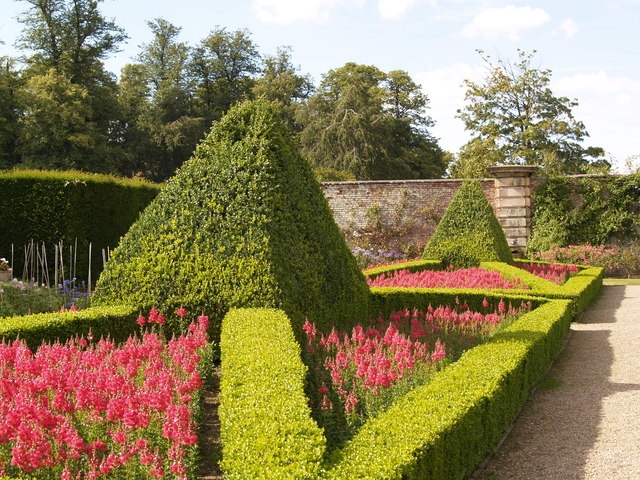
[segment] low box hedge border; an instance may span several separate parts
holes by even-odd
[[[276,310],[231,310],[223,322],[221,403],[220,410],[225,478],[297,479],[302,478],[348,479],[461,479],[469,475],[495,446],[533,388],[544,375],[561,348],[572,318],[571,300],[540,301],[538,308],[524,315],[488,342],[468,351],[456,362],[435,375],[430,383],[397,400],[385,413],[367,422],[345,448],[333,452],[323,461],[325,443],[321,431],[311,419],[304,391],[305,368],[300,359],[300,351],[286,314]]]
[[[223,448],[222,466],[225,479],[318,479],[325,449],[325,440],[322,431],[313,420],[304,389],[307,370],[301,359],[301,349],[295,338],[290,320],[283,311],[272,309],[231,309],[223,319],[221,337],[221,372],[219,417],[221,422],[221,437]]]
[[[314,423],[308,424],[309,412],[304,393],[303,365],[299,357],[300,350],[287,317],[279,311],[276,329],[272,321],[250,327],[251,320],[227,316],[222,324],[225,332],[234,321],[235,337],[224,336],[223,354],[223,374],[237,369],[237,374],[225,384],[226,395],[221,395],[221,418],[223,433],[223,467],[231,478],[316,478],[337,480],[357,478],[374,480],[389,479],[465,479],[495,446],[525,401],[533,387],[541,380],[560,351],[574,315],[585,308],[596,296],[602,283],[602,269],[584,268],[567,283],[562,294],[569,298],[551,299],[531,295],[532,291],[504,291],[456,289],[371,288],[371,311],[385,315],[400,308],[424,308],[459,301],[478,309],[484,299],[494,304],[501,300],[513,304],[531,301],[535,309],[521,317],[486,343],[469,350],[456,362],[435,375],[431,382],[398,399],[385,413],[367,422],[345,448],[324,454],[324,439],[318,439],[318,426]],[[291,448],[292,439],[303,439],[302,444],[311,444],[314,448]],[[501,263],[499,267],[510,267],[511,273],[526,274],[524,270]],[[234,409],[232,421],[225,415],[225,409]],[[224,353],[233,349],[243,345],[241,353]],[[247,316],[246,310],[236,310],[233,315]],[[559,287],[553,283],[555,291],[543,290],[549,295],[557,292]],[[261,310],[260,316],[274,316],[267,310]],[[264,334],[266,327],[280,333]],[[287,375],[288,370],[298,371],[297,376]]]
[[[56,313],[45,313],[4,318],[0,323],[0,340],[7,342],[19,338],[25,341],[33,352],[44,342],[64,342],[73,337],[86,336],[90,331],[96,340],[109,337],[114,341],[122,342],[140,329],[135,320],[140,312],[132,307],[128,306],[113,306],[109,307],[92,307],[88,309],[72,312]]]
[[[431,288],[427,289],[417,288],[394,288],[388,287],[388,291],[404,290],[410,293],[428,293],[439,297],[442,293],[457,293],[461,297],[476,298],[479,294],[488,297],[512,297],[517,296],[542,297],[550,299],[571,299],[574,304],[574,314],[578,315],[592,303],[600,291],[604,277],[604,270],[599,267],[579,267],[579,271],[571,276],[563,285],[558,285],[550,281],[537,276],[517,266],[517,263],[528,263],[523,261],[514,261],[515,265],[499,262],[481,262],[480,267],[489,270],[498,270],[505,278],[514,279],[519,279],[521,283],[530,288],[526,290],[512,289],[489,289],[485,290],[471,289],[447,289]],[[441,263],[436,260],[422,260],[419,261],[400,263],[364,270],[364,275],[374,278],[384,273],[407,269],[412,272],[441,269]],[[379,294],[387,289],[382,287],[376,287],[371,290]],[[536,262],[544,264],[549,262]]]
[[[456,362],[435,375],[427,385],[414,390],[394,403],[384,414],[367,422],[345,448],[332,453],[323,479],[439,479],[446,480],[466,478],[495,446],[506,429],[525,401],[530,391],[545,374],[560,350],[572,318],[571,302],[567,300],[553,300],[524,315],[490,341],[468,351]]]
[[[367,277],[374,279],[381,275],[398,270],[408,270],[412,273],[425,270],[442,270],[443,266],[442,262],[438,260],[415,260],[411,261],[402,262],[370,268],[363,270],[363,274]]]

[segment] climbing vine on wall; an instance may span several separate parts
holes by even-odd
[[[554,246],[564,246],[572,244],[585,244],[600,245],[612,242],[626,242],[637,239],[640,222],[640,174],[617,176],[580,177],[576,178],[560,177],[548,178],[545,182],[534,194],[534,213],[532,233],[528,248],[530,252],[538,252],[547,250]]]

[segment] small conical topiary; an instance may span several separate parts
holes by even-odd
[[[114,251],[99,280],[94,298],[94,304],[132,304],[142,309],[154,306],[169,314],[182,306],[194,313],[204,312],[212,318],[212,336],[217,339],[222,316],[232,307],[257,307],[280,308],[301,324],[306,317],[319,326],[362,319],[366,316],[369,288],[333,217],[324,195],[307,161],[299,154],[294,142],[271,105],[262,99],[237,105],[214,126],[210,134],[197,148],[193,158],[186,162],[139,218]]]
[[[476,180],[468,180],[463,183],[454,196],[444,215],[425,248],[423,255],[423,259],[440,259],[445,266],[452,266],[456,268],[465,268],[478,265],[481,261],[496,261],[508,263],[513,263],[513,258],[504,233],[489,203],[485,197],[480,183]]]

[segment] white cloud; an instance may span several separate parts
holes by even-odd
[[[572,109],[575,118],[584,123],[590,136],[583,144],[601,147],[616,160],[619,169],[623,161],[633,155],[640,154],[640,140],[637,135],[638,115],[640,108],[640,80],[627,77],[618,77],[610,76],[605,72],[601,72],[577,74],[552,80],[552,89],[556,95],[576,99],[580,105]]]
[[[404,17],[409,9],[419,3],[420,0],[378,0],[378,10],[380,17],[386,20],[398,20]]]
[[[466,87],[462,84],[466,79],[476,82],[481,82],[485,72],[481,65],[472,66],[464,63],[456,63],[444,67],[419,73],[414,76],[415,81],[422,86],[423,91],[429,98],[429,108],[428,113],[436,123],[432,130],[432,134],[440,140],[440,146],[446,150],[456,153],[469,139],[469,135],[464,129],[464,124],[461,119],[455,118],[457,110],[464,108],[464,102]]]
[[[579,28],[577,24],[571,18],[567,18],[569,19],[564,20],[561,25],[561,29],[567,38],[570,38],[574,36],[579,30]]]
[[[327,20],[331,14],[337,7],[344,6],[352,6],[359,7],[364,4],[364,0],[254,0],[252,7],[261,21],[266,23],[289,24],[296,22],[300,22],[321,23]]]
[[[519,39],[522,31],[540,26],[550,20],[550,16],[545,10],[528,6],[520,7],[510,5],[500,8],[493,8],[485,10],[473,18],[472,21],[464,26],[461,33],[463,37],[470,38],[485,37],[491,39],[496,39],[504,36],[510,40],[514,41]]]

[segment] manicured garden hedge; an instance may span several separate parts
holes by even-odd
[[[385,413],[368,421],[344,448],[332,452],[322,461],[324,449],[321,433],[310,419],[304,391],[304,367],[300,360],[300,348],[296,342],[289,322],[282,312],[271,310],[232,310],[223,321],[222,350],[222,375],[220,416],[222,425],[223,465],[229,478],[295,479],[299,478],[352,479],[465,479],[495,446],[537,382],[542,378],[561,348],[572,318],[571,302],[567,299],[542,302],[538,308],[524,315],[490,341],[467,352],[454,364],[437,373],[429,383],[398,399]]]
[[[64,341],[77,336],[86,336],[90,333],[97,339],[109,337],[118,342],[124,341],[132,334],[140,329],[135,320],[140,312],[130,307],[124,306],[112,306],[110,307],[94,307],[80,311],[60,313],[44,313],[15,317],[3,318],[0,322],[0,338],[9,341],[19,337],[27,343],[33,352],[44,342]]]
[[[269,309],[233,309],[224,317],[221,337],[222,365],[219,416],[221,420],[223,452],[222,466],[225,472],[225,479],[247,480],[252,478],[273,479],[317,479],[325,449],[323,432],[311,418],[304,387],[307,368],[302,364],[300,347],[295,339],[290,320],[282,311]]]
[[[215,341],[219,338],[221,320],[228,310],[235,307],[264,307],[281,309],[301,326],[306,316],[320,325],[329,325],[335,318],[359,318],[367,313],[368,285],[333,218],[330,208],[308,162],[300,156],[290,132],[285,128],[273,106],[263,100],[238,104],[214,126],[210,134],[198,147],[193,157],[184,164],[123,238],[98,282],[94,302],[101,305],[117,304],[123,301],[144,309],[154,306],[166,312],[173,312],[182,305],[190,311],[205,311],[211,319],[210,337]]]
[[[467,478],[484,458],[495,446],[535,385],[545,374],[551,362],[559,352],[571,321],[570,301],[555,299],[526,314],[490,341],[466,352],[456,363],[437,373],[429,383],[414,390],[394,403],[385,413],[367,422],[345,448],[332,452],[324,478],[333,479],[436,479],[448,480]]]
[[[413,260],[415,261],[410,261],[369,268],[363,271],[363,274],[367,277],[374,279],[381,275],[401,269],[405,269],[411,272],[414,272],[426,270],[441,270],[443,266],[442,262],[438,260]]]
[[[457,268],[464,268],[477,265],[482,261],[496,261],[508,263],[512,262],[513,258],[503,230],[498,221],[491,206],[485,197],[480,183],[476,180],[468,180],[463,183],[454,196],[438,226],[426,246],[423,253],[423,259],[440,259],[446,267],[451,265]]]
[[[80,278],[86,279],[88,268],[88,244],[92,242],[92,275],[95,280],[102,269],[101,248],[114,248],[141,212],[160,191],[162,186],[148,182],[73,171],[51,171],[16,170],[0,172],[0,257],[10,258],[12,243],[14,247],[14,271],[21,277],[23,269],[24,246],[32,241],[40,245],[44,242],[49,256],[49,267],[53,267],[53,247],[62,240],[68,258],[68,248],[78,240],[77,269]]]
[[[519,278],[522,283],[530,287],[529,294],[550,298],[559,298],[572,299],[576,315],[580,313],[591,304],[598,294],[602,286],[605,271],[599,267],[581,267],[579,271],[571,276],[564,284],[559,285],[539,277],[515,266],[497,262],[482,262],[481,267],[492,270],[497,270],[504,276],[508,278]]]

